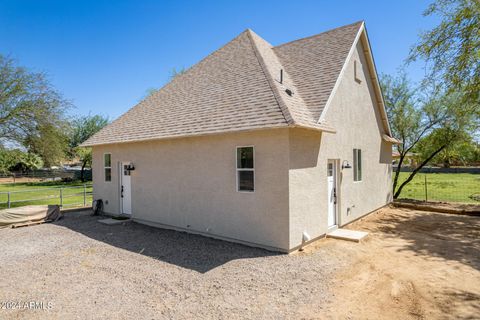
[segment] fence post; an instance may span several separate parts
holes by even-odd
[[[63,189],[61,186],[60,191],[60,208],[64,207],[63,206]]]
[[[84,199],[83,204],[84,208],[86,205],[86,184],[82,185],[84,186],[84,191],[83,193],[84,197],[83,201]]]
[[[424,177],[424,181],[425,193],[425,202],[428,202],[428,195],[427,180],[427,176],[425,173]]]
[[[8,192],[8,198],[7,202],[8,204],[8,208],[11,208],[11,203],[10,192]]]

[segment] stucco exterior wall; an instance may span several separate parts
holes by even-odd
[[[105,211],[114,214],[119,213],[119,173],[117,164],[122,161],[132,161],[136,169],[131,173],[132,197],[132,218],[141,222],[155,224],[253,244],[285,250],[289,249],[288,214],[288,148],[289,138],[288,129],[269,130],[188,138],[99,146],[93,147],[94,198],[101,198],[104,202]],[[255,193],[236,192],[236,146],[255,146]],[[103,153],[112,153],[112,182],[104,182]]]
[[[302,232],[307,232],[312,239],[327,233],[327,159],[336,159],[340,166],[344,159],[353,167],[353,148],[362,149],[363,180],[359,182],[353,182],[353,169],[339,169],[338,196],[338,222],[340,226],[352,221],[390,202],[392,198],[391,185],[391,144],[383,141],[381,135],[384,131],[377,105],[361,42],[359,42],[348,64],[325,118],[326,122],[336,129],[337,133],[333,134],[297,129],[291,129],[289,135],[290,160],[289,179],[290,229],[290,249],[300,245],[302,241]],[[360,83],[354,79],[354,60],[361,62]]]

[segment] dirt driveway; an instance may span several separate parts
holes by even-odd
[[[369,241],[359,244],[327,239],[307,247],[305,251],[287,256],[207,238],[130,223],[114,226],[102,225],[86,213],[71,213],[59,223],[0,231],[0,303],[11,302],[9,310],[0,309],[0,318],[71,319],[175,318],[179,319],[238,318],[265,319],[383,319],[452,318],[475,319],[480,313],[480,218],[394,209],[385,209],[355,224],[353,228],[371,231]],[[35,309],[24,308],[23,302],[37,302]]]

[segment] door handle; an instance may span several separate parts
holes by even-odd
[[[121,198],[123,198],[124,187],[122,184],[121,189]]]
[[[335,187],[333,190],[334,204],[337,204],[337,200],[336,189]]]

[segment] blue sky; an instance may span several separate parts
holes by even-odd
[[[276,45],[360,20],[365,20],[379,73],[395,73],[402,64],[418,34],[422,30],[428,30],[438,22],[435,18],[423,17],[422,13],[431,1],[417,0],[391,1],[227,1],[69,1],[0,1],[0,53],[18,60],[20,64],[36,71],[46,72],[54,86],[77,107],[70,113],[77,114],[100,113],[114,119],[137,103],[149,88],[162,86],[167,82],[172,69],[191,66],[232,39],[246,28],[250,28],[272,44]],[[414,80],[420,80],[423,75],[421,63],[408,67],[409,76]]]

